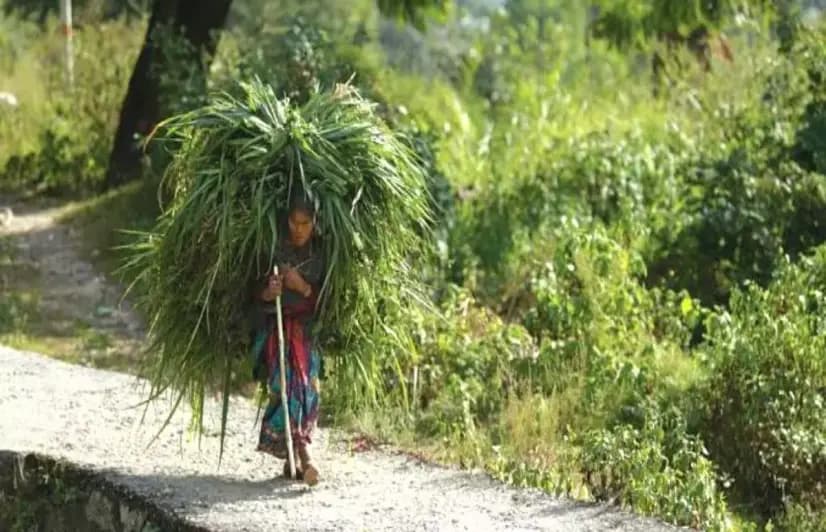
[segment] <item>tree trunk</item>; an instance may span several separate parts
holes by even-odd
[[[140,148],[135,139],[138,134],[145,135],[152,131],[165,112],[161,108],[160,89],[157,74],[164,71],[163,59],[158,42],[158,30],[167,25],[180,33],[189,43],[194,53],[188,59],[202,69],[205,78],[207,69],[218,43],[218,32],[223,28],[232,0],[155,0],[142,49],[134,68],[122,106],[106,176],[105,187],[109,189],[140,177],[142,169]]]

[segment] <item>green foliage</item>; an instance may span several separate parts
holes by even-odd
[[[348,43],[331,37],[327,29],[315,23],[311,23],[301,16],[284,17],[277,28],[264,30],[262,34],[251,38],[243,34],[235,37],[238,48],[238,59],[234,62],[233,71],[227,76],[226,83],[231,86],[233,78],[248,79],[255,76],[274,86],[277,95],[287,97],[296,102],[303,103],[320,87],[329,88],[340,82],[344,82],[355,76],[359,85],[366,84],[370,77],[363,79],[361,68],[348,60]]]
[[[668,412],[647,417],[641,429],[626,425],[593,431],[583,436],[582,457],[583,467],[594,495],[599,499],[618,498],[636,511],[644,514],[661,516],[675,523],[705,530],[725,530],[730,528],[725,498],[719,490],[717,474],[713,462],[709,459],[701,441],[687,433],[686,424],[678,412]]]
[[[712,167],[701,170],[691,181],[693,196],[686,198],[688,217],[682,223],[682,231],[666,236],[668,245],[664,254],[656,258],[652,268],[671,285],[687,289],[708,303],[725,303],[732,288],[751,280],[762,284],[769,280],[777,262],[784,250],[797,254],[826,239],[826,218],[822,215],[826,206],[826,183],[821,176],[803,171],[793,163],[782,164],[775,168],[769,168],[752,152],[739,151]]]
[[[554,226],[537,228],[541,244],[528,240],[517,256],[508,259],[504,279],[530,279],[513,290],[508,313],[526,325],[526,331],[513,325],[502,331],[496,320],[480,319],[485,313],[465,311],[463,316],[447,311],[449,338],[466,337],[454,320],[478,330],[478,340],[454,349],[455,341],[438,341],[447,356],[430,360],[441,369],[427,368],[428,373],[441,377],[431,393],[435,396],[420,419],[419,431],[477,439],[480,432],[495,441],[506,441],[507,449],[484,463],[498,476],[517,483],[526,482],[554,491],[573,491],[572,477],[581,469],[591,490],[599,497],[616,498],[641,512],[656,514],[678,523],[722,527],[726,519],[726,504],[717,487],[716,469],[702,450],[702,443],[686,424],[697,415],[686,396],[702,376],[696,363],[682,354],[702,313],[696,301],[683,294],[647,290],[639,281],[645,269],[640,256],[628,252],[626,246],[610,236],[601,224],[563,217]],[[573,442],[583,453],[577,464],[544,458],[544,453],[559,453]],[[525,426],[537,416],[539,425],[534,429]],[[548,409],[553,420],[535,411]],[[533,348],[531,337],[540,344]],[[491,422],[501,416],[505,421]]]
[[[735,113],[711,106],[701,115],[713,132],[673,128],[655,140],[643,133],[577,136],[564,143],[550,143],[545,163],[482,191],[471,206],[464,206],[454,238],[459,279],[504,315],[521,320],[540,343],[537,361],[528,365],[533,390],[555,402],[560,426],[590,437],[600,452],[589,456],[602,467],[618,467],[596,486],[637,508],[691,524],[725,528],[725,503],[715,487],[717,466],[734,477],[748,494],[749,486],[772,485],[774,475],[782,478],[783,492],[808,501],[818,496],[820,428],[810,428],[796,449],[777,436],[760,446],[760,456],[774,464],[770,470],[752,459],[748,474],[728,464],[741,464],[748,454],[731,440],[746,445],[755,438],[743,431],[757,423],[738,410],[710,425],[697,391],[707,372],[717,373],[716,356],[702,351],[690,359],[686,351],[700,339],[702,318],[709,313],[697,301],[726,303],[730,289],[754,281],[767,284],[784,253],[800,254],[823,241],[824,179],[815,166],[803,167],[803,142],[812,114],[810,102],[818,100],[821,86],[806,80],[816,79],[820,44],[800,43],[801,62],[778,61],[762,74],[761,100],[742,98]],[[823,346],[804,333],[811,351],[755,339],[753,343],[781,353],[795,352],[815,365]],[[771,408],[773,423],[791,438],[800,436],[798,418],[775,413],[790,408]],[[683,428],[649,429],[650,421],[675,408],[681,413]],[[752,306],[741,314],[777,323],[769,303]],[[730,362],[744,377],[755,374],[750,351]],[[644,289],[640,280],[688,291],[681,293]],[[711,456],[701,452],[705,438],[716,438]],[[796,381],[784,387],[785,393],[806,388]],[[711,390],[726,390],[724,383],[712,378]],[[806,420],[814,420],[815,403],[810,403]],[[665,444],[660,433],[681,442]],[[739,390],[726,397],[742,397]]]
[[[818,30],[803,32],[795,43],[792,51],[805,74],[800,81],[808,92],[810,96],[803,113],[802,127],[798,130],[795,148],[795,159],[803,168],[826,175],[826,160],[823,155],[826,151],[826,145],[823,140],[826,136],[826,45],[824,41],[826,30],[822,28]]]
[[[388,17],[401,22],[407,22],[420,29],[424,27],[428,18],[435,18],[445,13],[451,3],[445,0],[377,0],[376,2],[380,11]]]
[[[539,237],[547,222],[563,215],[576,215],[597,218],[606,223],[643,224],[645,232],[674,231],[674,218],[683,202],[682,172],[691,152],[686,144],[676,137],[672,143],[649,142],[640,135],[633,133],[618,141],[607,133],[593,133],[586,136],[569,139],[548,153],[548,160],[536,173],[516,177],[504,187],[497,188],[478,201],[474,211],[468,217],[469,226],[463,240],[485,271],[498,271],[515,244],[514,237],[520,231],[526,231],[528,238]]]
[[[462,2],[420,31],[381,19],[372,0],[238,0],[206,79],[191,51],[174,44],[164,47],[163,104],[169,112],[186,112],[213,101],[203,88],[229,92],[243,107],[249,98],[237,81],[258,77],[303,110],[350,76],[405,150],[423,168],[430,194],[417,197],[414,208],[434,211],[434,249],[393,252],[406,269],[361,263],[356,271],[340,271],[348,305],[338,315],[366,321],[364,329],[343,329],[327,336],[325,405],[328,414],[358,416],[375,407],[387,434],[412,431],[446,458],[486,468],[500,480],[571,495],[612,500],[674,522],[707,529],[751,528],[770,519],[776,529],[822,529],[823,426],[817,415],[823,399],[822,251],[803,259],[826,240],[826,183],[823,140],[826,136],[826,50],[823,29],[803,29],[792,2],[600,0],[598,12],[575,0],[510,0],[500,11]],[[181,247],[165,247],[153,275],[169,283],[154,296],[169,307],[159,323],[177,335],[167,350],[182,356],[156,372],[164,383],[185,388],[198,410],[205,385],[220,384],[239,367],[230,355],[243,350],[245,337],[221,335],[239,315],[238,280],[223,275],[257,269],[250,249],[271,247],[275,232],[255,244],[245,241],[246,231],[274,216],[243,183],[258,182],[257,164],[276,155],[269,144],[253,142],[242,163],[217,161],[239,139],[205,141],[216,125],[180,129],[188,162],[169,167],[166,212],[190,213],[187,195],[211,192],[250,198],[250,210],[196,212],[175,240]],[[0,162],[19,187],[64,190],[72,174],[94,187],[128,70],[127,59],[113,38],[105,54],[125,58],[122,72],[109,78],[107,56],[88,55],[109,81],[80,81],[84,113],[76,115],[42,79],[60,80],[61,62],[35,24],[0,18],[0,64],[22,102],[18,110],[0,109]],[[699,27],[728,33],[737,59],[707,73],[678,60],[668,67],[673,89],[652,101],[648,52],[665,37],[678,41]],[[207,295],[190,281],[217,272],[209,304],[229,311],[205,314],[192,347],[188,344]],[[426,281],[435,308],[411,304],[408,282]],[[106,233],[109,217],[84,220],[100,242],[123,242]],[[371,247],[404,224],[391,216],[363,244]],[[116,27],[137,53],[141,29],[117,22]],[[199,364],[213,355],[219,371],[198,381]],[[394,18],[423,3],[384,3]],[[419,226],[397,240],[417,241],[430,230]],[[129,213],[117,197],[103,197],[99,203]],[[252,114],[240,136],[258,137]],[[189,168],[227,170],[221,180]],[[199,232],[204,218],[224,232]],[[327,224],[347,219],[348,202]],[[159,230],[175,231],[169,213]],[[227,225],[209,213],[229,215]],[[159,169],[169,161],[156,152]]]
[[[817,532],[826,529],[826,511],[820,510],[816,510],[809,506],[798,504],[788,504],[783,513],[775,522],[771,522],[766,528],[767,531],[775,530],[779,530],[791,532]]]
[[[707,429],[707,438],[714,460],[735,479],[739,488],[761,502],[764,508],[777,508],[785,498],[820,505],[826,498],[823,481],[826,476],[826,419],[823,415],[826,385],[826,312],[826,248],[821,246],[814,254],[800,259],[799,263],[782,268],[774,282],[766,289],[750,286],[732,296],[731,310],[714,315],[708,327],[709,357],[713,365],[708,391],[709,418]]]
[[[814,137],[801,119],[817,96],[812,69],[782,61],[760,75],[766,77],[763,99],[751,103],[746,97],[735,114],[712,108],[703,118],[721,126],[711,135],[694,139],[692,129],[675,127],[654,136],[638,130],[621,135],[600,131],[552,143],[533,171],[525,163],[495,187],[487,187],[459,219],[454,241],[454,278],[481,281],[480,291],[498,298],[502,286],[498,280],[509,256],[519,256],[514,250],[520,232],[527,238],[543,238],[538,229],[562,215],[596,217],[630,235],[648,264],[647,284],[663,284],[675,290],[686,289],[707,303],[724,303],[731,289],[749,279],[765,283],[783,252],[798,254],[826,239],[823,176],[800,165],[818,150],[800,147]],[[801,54],[817,57],[815,44],[801,46]]]
[[[82,25],[98,23],[104,19],[109,19],[124,15],[135,17],[147,12],[149,5],[149,0],[72,0],[73,22]],[[40,24],[45,24],[49,16],[55,17],[60,14],[60,3],[50,0],[3,0],[2,7],[6,12],[19,15],[23,17],[38,20]]]
[[[783,59],[760,76],[766,79],[761,101],[744,107],[724,122],[722,132],[724,151],[702,150],[693,155],[682,168],[681,212],[670,212],[671,227],[663,227],[658,238],[658,247],[651,258],[651,282],[663,280],[670,286],[684,288],[708,303],[724,303],[732,289],[749,280],[764,284],[770,279],[776,263],[786,253],[795,256],[826,240],[826,182],[814,163],[817,151],[812,144],[812,130],[816,128],[817,102],[821,101],[818,62],[823,50],[814,34],[810,42],[801,42],[799,52],[805,60],[793,64]]]
[[[491,422],[501,411],[508,395],[517,392],[519,385],[517,370],[520,361],[528,360],[535,355],[534,342],[525,329],[515,324],[505,323],[490,310],[480,306],[466,292],[452,287],[444,300],[440,313],[426,318],[420,325],[417,332],[418,356],[415,365],[418,374],[415,394],[416,410],[422,412],[416,426],[423,434],[462,434],[475,429],[478,425]]]
[[[534,86],[541,86],[546,83],[562,69],[572,72],[587,53],[580,36],[584,34],[589,8],[586,3],[569,0],[512,0],[506,3],[505,9],[489,14],[490,34],[484,39],[478,39],[466,55],[465,66],[471,78],[473,90],[494,106],[513,103],[519,91],[519,85],[529,78],[536,78]]]
[[[574,387],[580,398],[559,413],[562,427],[569,426],[577,432],[614,420],[632,421],[641,419],[652,398],[669,403],[692,384],[696,377],[695,362],[685,358],[681,351],[689,342],[693,328],[703,311],[688,295],[646,290],[637,279],[643,268],[641,257],[630,253],[598,225],[581,225],[563,220],[558,228],[552,249],[536,248],[532,250],[540,260],[524,257],[520,261],[532,272],[527,290],[514,307],[529,331],[539,342],[539,356],[522,373],[530,377],[530,387],[542,394],[566,394]]]
[[[153,44],[156,48],[157,59],[153,62],[151,74],[157,81],[159,90],[158,104],[162,116],[170,116],[186,112],[206,104],[208,100],[206,59],[185,36],[181,31],[168,25],[160,25],[154,29],[152,37]]]
[[[109,157],[109,152],[125,87],[140,40],[139,31],[120,20],[87,27],[77,32],[75,39],[75,84],[71,89],[64,84],[64,65],[56,41],[38,41],[33,49],[29,49],[15,64],[15,74],[9,89],[18,94],[19,108],[0,111],[0,141],[4,149],[0,156],[0,190],[30,193],[71,194],[92,192],[99,189]],[[49,31],[57,31],[51,24]]]
[[[604,39],[621,48],[643,47],[651,41],[669,33],[681,35],[686,38],[693,29],[701,26],[717,28],[743,14],[758,14],[773,7],[772,2],[768,0],[635,0],[601,0],[596,2],[599,12],[592,24],[591,30],[596,38]]]

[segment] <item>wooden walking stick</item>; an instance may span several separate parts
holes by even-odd
[[[281,302],[281,297],[279,294],[276,301],[279,351],[279,359],[280,379],[282,408],[284,413],[285,431],[289,468],[290,466],[290,478],[296,479],[296,470],[293,446],[289,412],[289,404],[287,398],[287,392],[284,335],[283,320]],[[273,274],[277,277],[279,273],[277,265],[273,267]]]

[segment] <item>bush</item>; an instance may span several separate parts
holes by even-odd
[[[708,457],[701,440],[686,433],[686,423],[678,412],[661,414],[654,410],[652,415],[646,418],[642,428],[624,425],[589,432],[582,437],[582,465],[595,498],[603,500],[618,499],[638,512],[663,517],[672,522],[706,530],[729,529],[725,498],[719,490],[716,469]]]
[[[826,180],[820,160],[823,98],[822,79],[826,79],[826,50],[816,35],[798,44],[795,59],[778,59],[756,74],[763,94],[752,102],[745,94],[743,106],[732,114],[717,106],[709,120],[709,126],[717,125],[720,148],[714,149],[711,142],[698,151],[683,169],[682,206],[670,227],[655,236],[657,246],[650,258],[650,283],[663,283],[673,288],[685,289],[708,304],[725,304],[732,290],[751,280],[764,286],[770,279],[778,261],[787,253],[794,257],[826,241]]]
[[[795,149],[795,158],[801,166],[811,171],[815,171],[821,174],[826,174],[826,145],[824,141],[826,137],[826,43],[826,28],[822,28],[806,32],[795,45],[794,53],[797,60],[802,66],[806,73],[803,83],[810,97],[803,114],[802,126],[797,133]]]
[[[526,330],[518,325],[505,323],[491,311],[481,306],[465,291],[452,287],[446,295],[438,315],[425,318],[418,332],[420,357],[414,362],[418,368],[419,382],[416,394],[416,409],[422,412],[418,424],[420,430],[428,435],[463,433],[496,418],[508,396],[517,391],[518,383],[514,366],[521,360],[528,360],[535,355],[535,344]]]
[[[788,504],[785,509],[782,515],[773,522],[766,526],[766,531],[769,532],[776,530],[791,532],[821,532],[826,529],[826,511],[813,509],[812,507],[798,504]]]
[[[283,17],[277,29],[266,28],[256,32],[252,36],[239,32],[232,32],[226,35],[213,68],[212,85],[221,90],[237,90],[236,80],[257,77],[274,86],[277,95],[290,98],[293,102],[304,103],[319,85],[323,89],[330,89],[337,83],[344,83],[353,77],[355,85],[363,89],[368,88],[374,75],[368,61],[362,60],[366,54],[356,52],[353,46],[336,35],[331,35],[320,22],[297,15]]]
[[[607,226],[615,226],[629,237],[631,245],[646,258],[659,252],[659,235],[672,234],[680,230],[686,194],[685,175],[686,169],[694,158],[694,148],[679,132],[653,142],[639,130],[620,135],[596,132],[555,143],[543,156],[536,173],[518,175],[496,187],[486,189],[466,215],[460,219],[459,236],[464,243],[465,254],[457,256],[459,270],[470,262],[486,272],[501,273],[521,237],[542,241],[546,236],[541,232],[557,224],[561,216],[598,220]],[[495,284],[482,289],[496,294],[499,287]]]
[[[800,45],[803,61],[777,60],[755,76],[762,97],[740,94],[735,112],[728,101],[709,102],[700,125],[676,124],[668,129],[597,132],[559,140],[537,130],[519,131],[519,115],[503,113],[501,122],[496,122],[494,139],[528,138],[532,154],[515,153],[521,143],[497,145],[501,152],[491,153],[502,179],[493,186],[483,187],[473,204],[462,206],[451,247],[455,259],[453,279],[472,286],[486,302],[499,296],[506,267],[522,237],[543,240],[541,230],[564,215],[598,219],[634,237],[629,244],[641,253],[647,264],[646,284],[687,291],[707,304],[726,304],[730,291],[750,279],[765,285],[784,252],[795,256],[826,240],[826,180],[817,170],[822,93],[816,80],[822,78],[823,47],[815,40]]]
[[[637,401],[653,393],[671,394],[673,389],[681,389],[696,378],[698,361],[689,358],[682,352],[691,342],[703,311],[698,302],[685,293],[646,289],[640,281],[646,271],[641,256],[628,248],[621,237],[612,234],[599,222],[590,222],[585,218],[563,217],[554,224],[537,229],[531,236],[516,235],[512,254],[504,261],[500,271],[480,280],[496,287],[490,290],[490,302],[508,319],[522,323],[540,345],[537,359],[519,361],[520,374],[530,378],[528,388],[542,394],[567,394],[570,388],[580,386],[582,397],[559,412],[562,426],[570,422],[575,429],[587,428],[635,410]]]
[[[32,46],[31,57],[21,58],[16,68],[29,71],[28,75],[19,74],[21,86],[13,88],[21,99],[20,108],[10,115],[10,119],[17,122],[9,143],[10,155],[0,170],[0,189],[32,193],[87,193],[99,190],[108,160],[125,88],[140,46],[142,36],[141,29],[120,20],[84,27],[75,34],[75,83],[70,91],[63,84],[64,66],[57,48],[46,35],[54,35],[57,31],[53,24]],[[4,130],[6,115],[0,115],[0,133]],[[21,132],[31,136],[21,138]]]
[[[731,290],[749,281],[764,284],[770,280],[777,263],[784,252],[798,254],[826,240],[826,180],[820,175],[807,172],[791,161],[771,165],[758,151],[741,150],[734,152],[724,159],[705,167],[698,167],[689,185],[695,194],[685,200],[685,209],[676,225],[681,230],[662,237],[664,252],[652,259],[650,283],[661,281],[672,288],[685,289],[708,304],[726,304]]]
[[[713,365],[708,391],[708,415],[706,435],[713,457],[736,481],[737,487],[752,499],[760,502],[764,512],[779,508],[786,496],[800,502],[822,505],[826,500],[826,417],[822,414],[826,401],[826,248],[821,246],[814,254],[801,259],[800,264],[785,266],[767,290],[752,285],[732,296],[731,312],[721,312],[710,320],[708,329],[709,357]]]

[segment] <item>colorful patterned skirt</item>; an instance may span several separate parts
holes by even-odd
[[[320,369],[320,356],[313,343],[306,326],[296,319],[285,316],[285,357],[287,392],[287,408],[294,449],[310,444],[318,416],[320,397],[319,377]],[[259,364],[266,367],[267,372],[266,381],[268,400],[264,413],[257,450],[273,455],[281,459],[287,459],[287,450],[285,430],[284,407],[282,402],[279,360],[278,331],[274,330],[268,333],[264,332],[258,335],[256,343]]]

